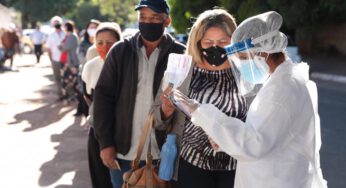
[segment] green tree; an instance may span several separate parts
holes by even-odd
[[[137,1],[129,0],[111,0],[113,1],[107,0],[94,0],[93,2],[99,5],[100,6],[100,10],[102,15],[106,15],[110,20],[116,22],[123,27],[127,24],[135,21],[137,17],[136,18],[137,15],[134,9],[134,8],[137,3]]]
[[[49,20],[52,16],[57,15],[63,15],[70,11],[74,10],[78,1],[79,0],[43,0],[45,1],[39,0],[1,0],[0,3],[1,3],[7,6],[12,6],[21,13],[22,27],[25,28],[30,24],[35,27],[36,22],[39,21],[45,21]]]
[[[225,8],[233,15],[234,15],[238,23],[251,16],[270,10],[274,10],[280,13],[284,19],[284,24],[287,29],[294,29],[307,26],[312,27],[317,27],[332,23],[340,23],[346,21],[346,0],[217,0],[189,0],[191,1],[183,0],[167,0],[171,6],[171,15],[173,19],[173,26],[180,32],[184,32],[187,28],[191,26],[190,19],[196,16],[203,11],[211,8],[217,6]]]
[[[96,19],[100,21],[107,21],[108,19],[108,17],[104,15],[102,15],[100,10],[100,6],[89,1],[83,1],[78,4],[78,9],[77,7],[74,11],[67,15],[67,17],[75,21],[76,26],[80,29],[84,29],[91,19]]]
[[[228,10],[236,19],[238,24],[245,19],[249,17],[260,13],[269,10],[268,3],[267,5],[266,0],[220,0],[220,6]]]
[[[202,12],[205,10],[210,9],[214,7],[219,5],[219,1],[217,0],[186,0],[168,0],[171,9],[170,13],[172,18],[172,24],[175,29],[178,33],[187,33],[187,29],[191,27],[194,19]]]

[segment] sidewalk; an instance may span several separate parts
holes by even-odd
[[[326,81],[331,81],[337,83],[346,84],[346,57],[342,57],[320,56],[316,56],[314,57],[307,57],[303,58],[303,61],[308,63],[310,66],[311,79],[316,79]]]
[[[52,70],[47,56],[42,57],[41,64],[35,64],[35,59],[34,55],[25,55],[21,56],[16,56],[14,65],[18,72],[7,71],[0,73],[0,84],[1,88],[0,103],[0,146],[2,150],[0,157],[0,188],[38,188],[42,187],[55,188],[91,188],[87,159],[87,128],[85,125],[85,118],[76,118],[72,115],[75,113],[76,103],[69,105],[64,105],[56,101],[55,86],[53,82]]]

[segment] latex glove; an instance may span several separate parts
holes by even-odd
[[[191,99],[186,96],[178,90],[174,90],[170,93],[170,97],[169,97],[173,104],[186,115],[186,116],[191,117],[191,113],[195,111],[200,105],[200,103],[193,99]]]

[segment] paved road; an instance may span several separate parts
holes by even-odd
[[[1,150],[0,159],[0,188],[37,188],[41,187],[56,188],[91,188],[90,183],[87,165],[86,145],[87,129],[84,125],[85,119],[74,117],[76,103],[68,106],[55,102],[56,98],[54,87],[51,67],[47,56],[43,57],[41,63],[36,65],[34,56],[25,56],[21,57],[17,56],[14,63],[19,72],[6,72],[0,73],[0,84],[1,88],[0,92],[0,146]]]
[[[337,84],[329,82],[321,81],[317,81],[318,86],[319,98],[319,110],[321,121],[322,149],[321,147],[321,166],[323,170],[325,176],[329,183],[329,188],[342,188],[346,187],[346,136],[346,84]]]
[[[0,73],[0,146],[1,150],[0,157],[0,188],[38,188],[42,187],[57,188],[91,188],[87,165],[86,147],[87,129],[84,118],[74,118],[75,104],[67,106],[56,102],[50,66],[47,56],[43,57],[42,62],[36,65],[34,55],[21,57],[17,56],[14,63],[19,72],[6,72]],[[321,166],[330,188],[341,188],[346,187],[346,112],[346,83],[330,81],[318,76],[314,78],[318,86],[319,96],[319,110],[321,118],[322,134]],[[322,57],[322,58],[308,58],[312,73],[319,73],[346,76],[346,62],[342,63],[340,59]]]

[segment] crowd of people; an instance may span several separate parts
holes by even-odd
[[[317,108],[317,92],[315,84],[308,78],[308,66],[304,63],[292,62],[285,53],[288,38],[279,31],[283,21],[281,15],[272,11],[250,17],[237,26],[235,19],[229,12],[220,8],[206,10],[199,15],[191,27],[186,46],[164,31],[171,24],[170,10],[166,0],[142,0],[134,7],[138,14],[139,31],[124,39],[120,26],[113,22],[103,22],[93,19],[87,24],[81,43],[75,32],[75,27],[72,21],[64,21],[58,16],[51,18],[51,24],[56,30],[45,39],[38,31],[33,35],[37,63],[42,53],[42,43],[46,42],[56,84],[58,100],[68,103],[74,100],[78,102],[76,116],[85,115],[90,126],[88,138],[88,156],[91,181],[94,188],[120,188],[124,185],[123,174],[129,170],[136,155],[139,142],[149,111],[154,113],[154,130],[150,134],[147,144],[151,143],[151,154],[154,161],[160,161],[160,151],[167,133],[175,133],[178,155],[175,160],[173,178],[169,183],[171,187],[186,188],[196,187],[203,188],[237,188],[270,187],[323,188],[327,187],[320,168],[319,153],[321,142],[319,119]],[[191,55],[193,64],[182,85],[175,89],[169,87],[162,89],[161,83],[171,53]],[[139,165],[144,166],[148,150],[144,149]]]

